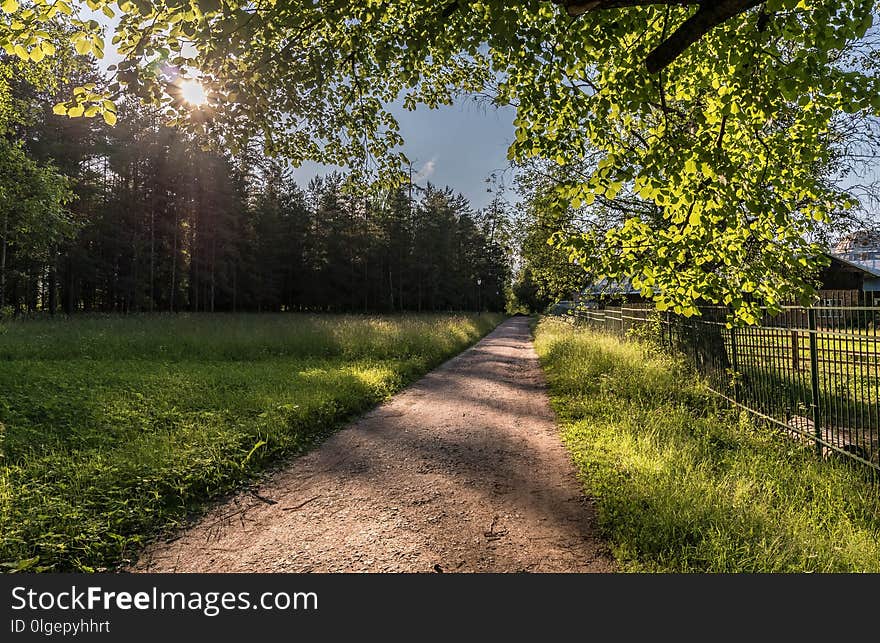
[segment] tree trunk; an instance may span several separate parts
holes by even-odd
[[[137,230],[132,237],[132,258],[130,266],[130,277],[129,286],[126,290],[126,312],[134,311],[139,312],[143,311],[141,284],[139,283],[140,273],[140,234]]]
[[[390,312],[394,312],[394,288],[392,276],[392,267],[389,261],[388,270],[389,296],[390,308]]]
[[[6,278],[7,239],[8,229],[8,214],[4,214],[2,232],[2,239],[0,239],[0,314],[5,304]]]
[[[150,221],[150,250],[149,273],[149,311],[154,313],[155,295],[155,284],[154,280],[155,272],[155,207],[151,208]]]
[[[714,310],[704,311],[702,317],[692,318],[687,318],[680,316],[674,316],[672,320],[674,334],[680,350],[692,358],[700,374],[708,375],[714,372],[722,372],[730,368],[731,364],[724,341],[723,328],[723,312],[719,317]]]
[[[216,253],[216,237],[212,237],[212,251],[210,274],[210,294],[209,298],[210,304],[210,312],[215,313],[215,275]]]
[[[363,304],[364,308],[363,309],[364,313],[368,313],[368,298],[370,285],[369,280],[369,254],[366,254],[364,262],[364,271],[363,275],[364,279],[363,286],[364,300]]]
[[[174,312],[175,301],[176,281],[177,249],[178,234],[177,227],[177,221],[175,216],[175,222],[173,234],[172,268],[171,273],[171,285],[169,301],[169,308],[170,312]]]
[[[199,253],[199,249],[196,244],[197,242],[195,230],[192,230],[190,238],[190,282],[189,286],[190,308],[193,312],[198,312],[200,299],[199,294],[201,283],[201,278],[199,268],[199,264],[200,258]]]
[[[26,292],[27,311],[30,313],[35,313],[38,306],[38,297],[39,293],[38,284],[38,279],[34,272],[33,267],[31,266],[27,269]]]
[[[54,316],[57,305],[57,296],[56,292],[57,288],[57,273],[56,268],[57,258],[54,249],[51,253],[47,279],[48,297],[48,306],[49,314]]]
[[[233,261],[232,287],[232,307],[233,313],[237,313],[237,261]]]
[[[65,289],[63,289],[63,304],[65,315],[71,315],[74,309],[74,286],[73,263],[69,255],[70,251],[69,248],[66,253],[65,262],[65,269],[64,282],[67,284]]]

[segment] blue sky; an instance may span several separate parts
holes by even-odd
[[[402,149],[413,164],[414,183],[424,185],[429,181],[435,185],[448,186],[467,197],[474,208],[484,207],[493,196],[487,192],[486,178],[494,172],[501,174],[508,167],[507,150],[514,137],[514,108],[496,108],[483,105],[469,99],[462,99],[452,105],[432,110],[421,106],[415,112],[393,107],[392,112],[399,121],[402,135],[406,143]],[[310,162],[294,170],[294,177],[303,188],[316,174],[324,174],[328,169]],[[511,176],[508,171],[504,177],[509,185]]]

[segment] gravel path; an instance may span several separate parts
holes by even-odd
[[[144,552],[131,571],[170,572],[609,572],[614,568],[605,546],[596,537],[594,509],[581,493],[569,457],[560,442],[526,318],[514,316],[477,344],[433,371],[418,382],[332,436],[323,445],[272,476],[255,493],[244,493],[218,506],[173,541],[153,544]]]

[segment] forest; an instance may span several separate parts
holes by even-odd
[[[73,119],[53,113],[51,95],[22,73],[9,79],[13,110],[3,143],[5,159],[0,166],[1,207],[0,309],[6,316],[32,313],[206,311],[289,311],[374,312],[503,309],[510,250],[505,209],[491,206],[476,212],[465,198],[448,188],[407,184],[381,191],[353,189],[348,176],[335,171],[301,186],[294,182],[290,165],[248,148],[236,154],[168,124],[165,117],[131,99],[122,102],[112,126],[103,119]],[[78,85],[103,82],[95,65],[81,58]],[[14,58],[0,51],[0,66],[14,67]]]

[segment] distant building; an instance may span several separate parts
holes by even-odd
[[[615,280],[610,280],[606,278],[589,285],[574,295],[574,299],[581,307],[597,307],[607,305],[618,306],[624,303],[645,303],[646,299],[639,290],[633,287],[629,279]]]
[[[876,274],[880,274],[880,230],[875,231],[861,231],[846,236],[837,243],[831,253],[834,256],[872,271]]]
[[[841,240],[828,255],[831,260],[830,265],[823,270],[820,276],[821,287],[820,291],[821,305],[834,306],[880,305],[880,234],[873,232],[859,232],[848,236]]]

